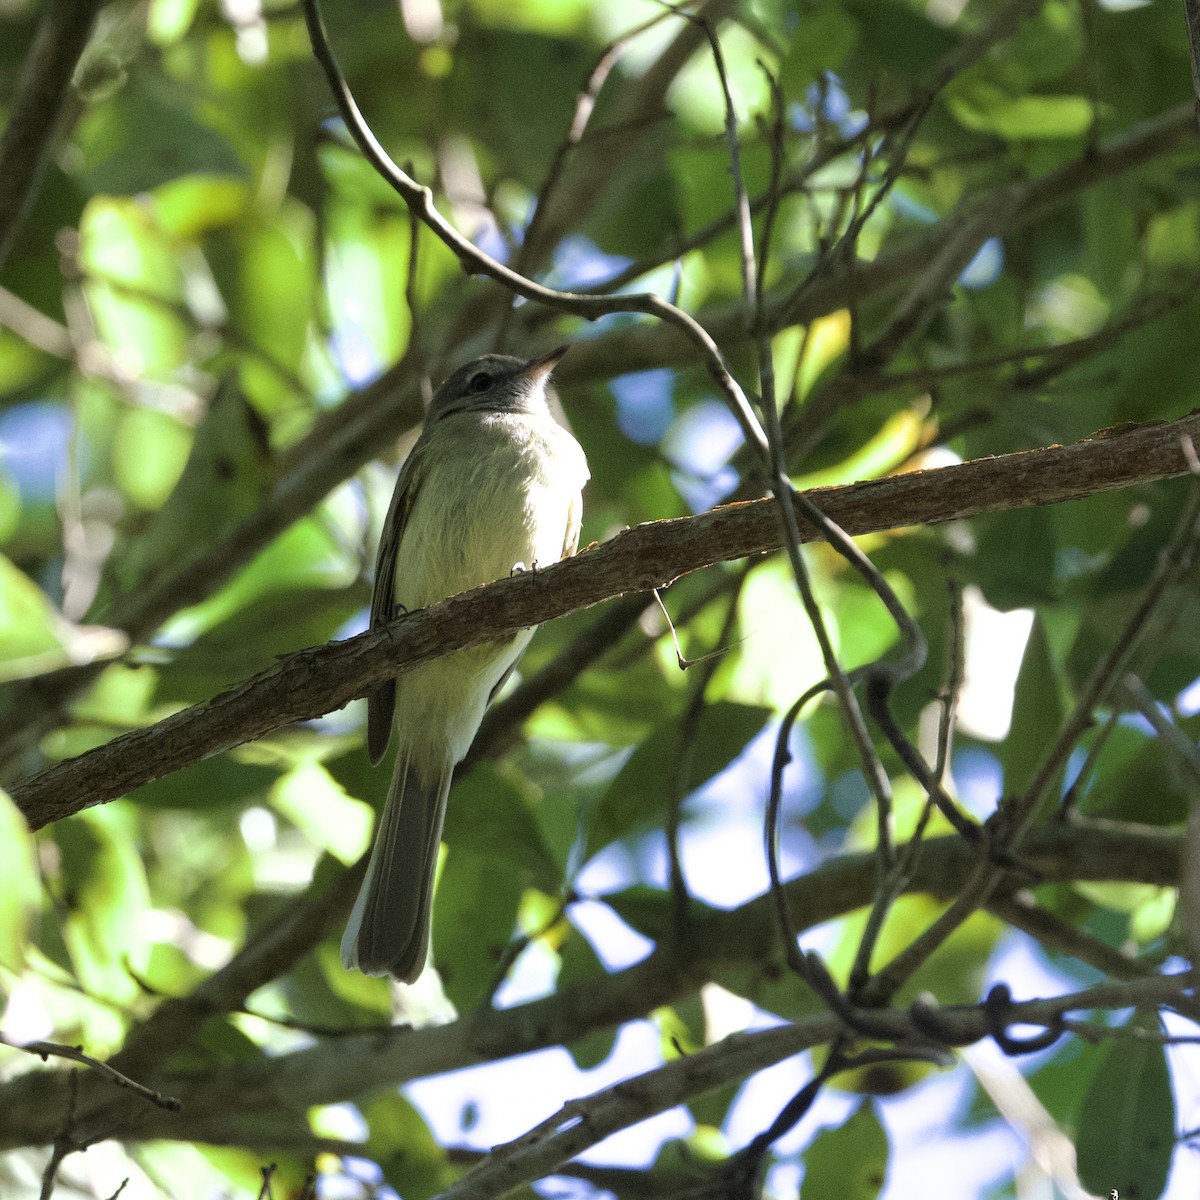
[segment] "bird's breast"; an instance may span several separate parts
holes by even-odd
[[[441,421],[429,442],[425,480],[415,498],[396,557],[396,600],[410,611],[510,574],[515,566],[549,565],[562,557],[568,522],[577,509],[588,467],[575,439],[549,417],[533,417],[523,414],[464,414]]]

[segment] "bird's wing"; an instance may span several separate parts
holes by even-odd
[[[400,471],[384,525],[377,556],[375,579],[370,612],[370,628],[375,629],[385,624],[395,616],[395,574],[398,549],[416,498],[425,477],[423,439],[419,439]],[[395,681],[390,679],[368,693],[367,745],[371,764],[377,764],[385,753],[391,734],[395,702]]]
[[[580,535],[582,516],[582,494],[580,493],[573,498],[569,506],[563,546],[562,558],[573,557],[577,550]]]

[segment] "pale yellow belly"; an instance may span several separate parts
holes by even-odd
[[[575,442],[555,425],[544,436],[509,437],[503,423],[494,428],[452,418],[430,470],[437,474],[422,487],[415,500],[396,554],[395,601],[409,612],[508,575],[515,567],[548,566],[562,557],[569,522],[577,509],[586,466]],[[490,642],[445,656],[402,675],[396,686],[396,726],[400,747],[423,774],[461,760],[474,738],[492,690],[523,652],[534,630],[530,629],[502,642]],[[546,455],[566,451],[567,460]]]

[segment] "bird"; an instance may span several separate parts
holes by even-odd
[[[434,394],[419,437],[399,473],[378,549],[369,627],[376,629],[398,616],[519,571],[536,569],[574,554],[579,544],[583,489],[590,475],[583,448],[551,412],[551,373],[569,347],[563,346],[535,359],[488,353],[456,369]],[[367,697],[367,748],[372,764],[378,764],[394,736],[398,751],[364,879],[340,945],[346,967],[411,983],[422,973],[428,956],[434,876],[453,767],[465,757],[488,706],[512,672],[533,635],[533,628],[452,652],[408,670],[376,687]]]

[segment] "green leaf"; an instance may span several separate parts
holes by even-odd
[[[149,69],[130,77],[128,85],[105,104],[94,105],[86,112],[77,137],[83,154],[83,176],[89,191],[131,195],[182,175],[198,172],[229,174],[244,173],[245,167],[229,140],[197,118],[187,105],[192,96]]]
[[[23,816],[4,791],[0,790],[0,877],[4,882],[0,890],[0,968],[15,972],[20,971],[23,965],[31,917],[40,903],[41,889],[33,837]]]
[[[159,508],[170,494],[184,470],[192,445],[192,433],[175,418],[152,409],[136,408],[124,414],[117,431],[114,447],[114,470],[125,494],[141,508],[152,510]]]
[[[133,793],[131,798],[140,806],[170,809],[218,808],[228,816],[228,808],[244,805],[249,799],[262,797],[278,777],[278,771],[256,764],[243,762],[227,753],[206,759],[144,785]]]
[[[611,842],[639,831],[661,819],[672,794],[679,768],[680,740],[678,724],[673,722],[659,727],[631,756],[590,815],[584,859]],[[698,788],[731,763],[763,725],[769,713],[764,708],[723,701],[704,707],[687,749],[686,791]]]
[[[525,882],[551,895],[559,890],[563,876],[563,864],[557,861],[543,837],[537,818],[526,796],[506,777],[487,764],[481,764],[463,780],[455,784],[447,809],[444,840],[456,852],[460,850],[506,863]]]
[[[785,94],[796,97],[825,70],[836,71],[858,41],[858,25],[837,0],[818,0],[800,6],[799,26],[780,67],[779,82]]]
[[[155,190],[153,196],[160,227],[170,235],[181,240],[193,240],[211,230],[235,223],[244,216],[253,198],[252,190],[244,181],[226,176],[196,174],[170,180]]]
[[[590,982],[604,978],[607,973],[589,939],[572,924],[568,924],[568,932],[559,949],[561,965],[557,981],[557,991],[580,986],[586,988]],[[579,1070],[590,1070],[606,1060],[612,1051],[616,1038],[616,1031],[612,1029],[598,1028],[570,1042],[566,1047]]]
[[[149,890],[140,856],[128,833],[133,811],[112,806],[91,809],[55,826],[54,834],[61,853],[63,894],[68,905],[64,934],[78,977],[85,988],[110,1000],[128,1003],[140,994],[130,970],[144,972],[149,946],[139,924],[150,903]]]
[[[1076,1135],[1077,1165],[1081,1183],[1091,1192],[1105,1195],[1115,1190],[1119,1196],[1151,1200],[1163,1194],[1175,1144],[1175,1108],[1164,1046],[1155,1041],[1120,1037],[1113,1041],[1095,1072],[1082,1102]],[[1147,1031],[1153,1035],[1158,1029],[1154,1023]]]
[[[1073,138],[1083,136],[1091,126],[1094,112],[1092,104],[1083,96],[1063,95],[1010,95],[998,86],[978,81],[969,86],[953,90],[947,97],[947,107],[961,124],[972,131],[995,134],[1006,139],[1028,140]]]
[[[270,800],[272,805],[305,833],[310,842],[328,852],[345,865],[352,865],[370,845],[373,812],[370,805],[349,796],[319,763],[309,761],[299,765],[280,778],[271,789]]]
[[[313,331],[311,327],[315,316],[317,258],[312,212],[290,197],[269,224],[261,223],[249,229],[239,227],[236,272],[231,312],[254,346],[276,364],[297,364]],[[261,412],[274,412],[293,401],[288,390],[280,387],[280,375],[252,356],[245,361],[247,367],[257,364],[264,367],[263,373],[243,371],[242,384]]]
[[[674,899],[669,892],[639,884],[618,892],[606,894],[603,898],[625,922],[638,932],[656,942],[672,942],[676,933],[676,913]],[[689,895],[687,910],[690,919],[695,922],[701,921],[719,911]]]
[[[731,667],[730,694],[745,701],[763,703],[780,712],[785,711],[805,688],[823,678],[825,671],[819,645],[795,591],[795,583],[788,564],[782,555],[754,569],[744,585],[738,604],[738,626],[741,636],[737,656]],[[819,599],[825,599],[822,573],[814,572]],[[825,606],[826,618],[836,639],[836,615]]]
[[[421,1114],[408,1100],[393,1091],[360,1106],[369,1128],[368,1153],[382,1167],[385,1181],[404,1197],[426,1197],[440,1191],[452,1181],[454,1176],[445,1152],[437,1142]]]
[[[982,588],[989,603],[1002,611],[1044,603],[1058,596],[1054,575],[1055,540],[1052,515],[1041,509],[1028,509],[986,516],[978,519],[975,526],[978,539],[976,552],[965,565],[970,570],[972,580]]]
[[[265,426],[228,375],[218,386],[191,444],[190,452],[175,485],[146,530],[109,561],[111,584],[125,590],[148,586],[161,575],[173,573],[192,556],[213,543],[260,503],[267,476],[268,449]],[[172,444],[172,456],[179,449]]]
[[[460,1013],[468,1013],[482,1002],[499,979],[501,960],[513,937],[523,885],[509,862],[463,850],[451,850],[446,856],[439,878],[433,911],[432,956],[446,994]]]
[[[864,1100],[850,1117],[839,1126],[822,1129],[804,1154],[805,1169],[799,1200],[826,1200],[832,1196],[840,1200],[871,1200],[880,1194],[885,1180],[889,1156],[888,1137],[877,1116],[872,1102]]]
[[[1037,616],[1032,626],[1015,687],[1012,722],[1009,733],[1001,749],[1005,790],[1008,795],[1020,795],[1028,788],[1057,737],[1067,714],[1067,704],[1060,674],[1052,657],[1050,646],[1042,619]],[[1057,800],[1058,791],[1052,787],[1048,799]]]
[[[59,634],[63,624],[60,615],[42,591],[6,557],[0,556],[0,679],[11,679],[40,673],[54,666],[65,665],[66,656]]]

